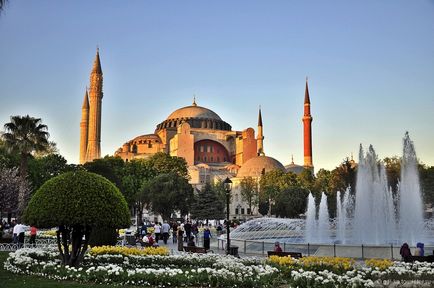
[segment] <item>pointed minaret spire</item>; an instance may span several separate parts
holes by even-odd
[[[312,151],[312,140],[311,125],[313,118],[311,117],[310,104],[310,100],[308,86],[308,80],[306,76],[305,98],[304,103],[304,115],[302,119],[303,124],[304,128],[304,166],[308,168],[313,168]]]
[[[102,70],[101,65],[99,54],[99,48],[97,45],[97,50],[93,66],[92,73],[95,73],[102,74]]]
[[[308,87],[308,77],[306,77],[305,95],[304,104],[310,104],[309,90]]]
[[[196,98],[195,94],[194,94],[192,106],[197,106],[196,102]]]
[[[88,137],[86,155],[86,162],[91,161],[95,159],[99,159],[101,153],[100,149],[101,141],[101,116],[102,108],[103,90],[102,92],[103,84],[103,76],[100,59],[99,53],[99,49],[98,47],[94,62],[90,78],[89,97],[89,116]]]
[[[263,128],[261,111],[261,107],[259,106],[258,122],[258,126],[257,143],[257,154],[260,155],[266,155],[264,154],[263,141],[264,138],[263,133]]]
[[[82,108],[82,116],[80,124],[80,158],[79,160],[80,164],[84,164],[86,161],[86,157],[88,141],[88,137],[89,115],[89,103],[87,87],[86,87]]]
[[[291,158],[291,164],[294,165],[294,158],[292,153]]]
[[[88,87],[86,87],[84,98],[83,102],[82,109],[87,109],[88,111],[89,107],[88,91]]]

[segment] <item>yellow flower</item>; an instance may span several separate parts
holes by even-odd
[[[347,270],[351,270],[355,262],[355,260],[350,258],[338,257],[324,257],[310,256],[308,257],[304,257],[299,259],[298,263],[302,266],[307,267],[312,267],[312,268],[316,266],[320,267],[322,266],[326,266],[331,268],[341,270],[339,269]]]
[[[366,267],[367,266],[374,269],[377,268],[380,270],[385,270],[394,264],[393,263],[391,260],[387,259],[369,259],[365,260]]]
[[[169,255],[169,250],[165,247],[147,247],[142,249],[140,248],[133,247],[111,246],[96,246],[98,247],[93,247],[91,248],[89,253],[92,255],[115,254],[126,255],[124,256],[133,255],[138,255],[142,256],[151,255]]]
[[[277,264],[283,266],[290,266],[294,264],[296,260],[289,256],[280,257],[275,255],[273,255],[268,258],[268,261],[271,263]]]

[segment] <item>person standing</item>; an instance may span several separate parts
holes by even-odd
[[[173,224],[171,228],[172,230],[172,236],[173,244],[177,243],[177,236],[178,230],[178,226],[177,222],[173,222]]]
[[[164,223],[162,225],[161,230],[164,244],[168,244],[167,243],[169,237],[170,225],[166,222],[168,221],[164,221]]]
[[[160,238],[161,231],[161,227],[160,223],[156,222],[154,226],[154,229],[155,239],[156,242],[157,244]]]
[[[178,226],[177,234],[178,236],[178,251],[183,251],[183,237],[184,231],[183,231],[181,226]]]
[[[210,243],[211,233],[210,229],[206,226],[203,233],[204,245],[205,250],[209,250],[210,248]]]
[[[188,222],[184,225],[184,229],[186,236],[186,240],[184,241],[188,242],[191,236],[192,229],[192,225],[191,225],[190,221],[186,221]]]
[[[37,228],[35,226],[31,226],[30,231],[30,237],[29,244],[33,245],[33,247],[36,247],[36,242]]]

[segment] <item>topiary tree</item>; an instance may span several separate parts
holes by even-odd
[[[64,265],[75,266],[79,265],[86,251],[93,227],[123,228],[130,225],[130,215],[126,201],[116,186],[105,178],[96,174],[84,171],[75,171],[62,174],[49,180],[40,187],[32,197],[24,214],[25,223],[41,228],[58,227],[57,236],[58,249]],[[68,249],[71,244],[71,251]]]

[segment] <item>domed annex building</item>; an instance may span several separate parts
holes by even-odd
[[[244,218],[250,215],[258,215],[258,207],[253,207],[251,212],[246,202],[242,200],[240,185],[241,180],[245,177],[253,177],[258,183],[262,174],[276,169],[300,173],[304,168],[313,169],[312,154],[310,103],[307,80],[306,81],[304,112],[304,166],[292,163],[285,168],[278,160],[264,155],[263,138],[264,140],[261,109],[259,109],[257,136],[253,128],[247,128],[241,131],[233,131],[231,125],[223,120],[218,114],[207,108],[199,106],[194,99],[191,105],[177,109],[173,112],[163,121],[157,125],[154,133],[141,135],[125,142],[120,148],[115,151],[114,156],[120,157],[125,161],[148,158],[159,152],[167,153],[172,156],[183,157],[187,162],[190,178],[190,183],[196,188],[200,190],[205,183],[223,181],[227,176],[233,180],[232,199],[230,209],[231,218]],[[102,100],[102,71],[98,51],[91,77],[90,97],[86,91],[82,109],[80,164],[100,157],[99,152],[101,126],[100,119]],[[98,153],[89,153],[89,147],[93,148],[92,143],[96,143]],[[98,77],[92,76],[97,73]]]

